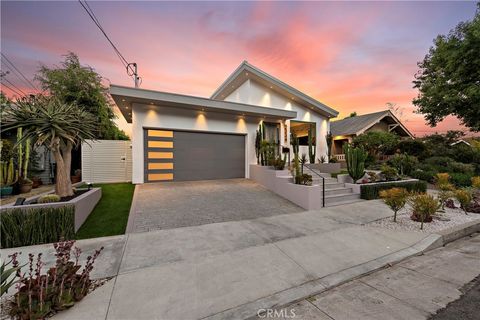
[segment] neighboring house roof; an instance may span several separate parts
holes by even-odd
[[[398,124],[403,130],[407,135],[413,138],[413,135],[409,131],[393,114],[390,110],[384,110],[378,112],[346,118],[342,120],[334,121],[330,122],[330,130],[333,136],[348,135],[358,135],[364,132],[383,119],[388,118],[392,120],[392,123]]]
[[[270,88],[287,97],[292,98],[298,103],[314,110],[317,112],[330,118],[338,116],[338,111],[310,97],[289,85],[265,72],[245,61],[243,61],[240,65],[220,86],[212,95],[211,98],[222,100],[230,94],[248,79],[253,80]]]
[[[450,144],[450,146],[452,146],[456,145],[460,143],[463,143],[469,146],[470,146],[472,145],[468,142],[462,139],[459,140]]]
[[[240,103],[216,100],[200,97],[178,94],[149,90],[129,87],[116,85],[110,85],[110,94],[122,113],[128,123],[132,122],[131,110],[134,103],[150,105],[153,106],[175,107],[185,109],[191,109],[205,111],[211,111],[234,114],[256,116],[270,118],[292,119],[296,117],[297,113],[293,111],[268,107],[264,107]]]

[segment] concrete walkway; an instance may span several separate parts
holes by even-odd
[[[281,314],[280,319],[286,319],[285,315],[295,314],[295,319],[301,320],[314,319],[336,320],[345,319],[380,319],[426,319],[451,302],[459,298],[462,293],[461,288],[480,274],[480,233],[472,237],[468,237],[449,244],[445,247],[430,251],[424,255],[411,258],[394,266],[350,282],[336,288],[281,309],[276,310],[277,314]],[[460,314],[457,314],[456,320],[462,318]],[[258,319],[266,318],[262,314]]]
[[[436,243],[442,237],[416,232],[397,232],[363,226],[362,224],[391,215],[381,201],[369,201],[300,213],[279,215],[250,220],[224,222],[198,226],[131,234],[121,236],[78,241],[79,246],[91,248],[103,245],[107,248],[98,261],[94,275],[98,277],[117,275],[114,279],[95,291],[71,309],[58,314],[54,318],[63,319],[242,319],[253,316],[259,308],[281,305],[321,292],[344,281],[418,253]],[[36,246],[38,251],[43,251],[50,246]],[[32,251],[31,247],[23,249],[24,253]]]

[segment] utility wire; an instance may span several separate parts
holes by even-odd
[[[27,95],[24,91],[19,88],[7,79],[4,77],[1,79],[7,82],[13,87],[24,95]]]
[[[84,9],[92,20],[102,33],[110,44],[114,50],[116,54],[126,69],[129,76],[135,76],[135,71],[131,66],[132,64],[128,62],[107,34],[100,22],[91,8],[85,0],[83,2],[79,0],[79,2]]]
[[[31,86],[34,90],[39,91],[37,87],[11,62],[2,51],[1,55],[5,60],[7,62],[5,65],[16,74],[17,77],[22,80],[29,86]]]
[[[21,94],[17,91],[6,84],[4,83],[2,83],[2,86],[6,87],[8,89],[12,92],[13,92],[18,95],[21,96],[23,95]]]

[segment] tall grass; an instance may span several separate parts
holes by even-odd
[[[58,207],[49,207],[22,209],[18,208],[11,209],[7,209],[1,212],[0,223],[0,229],[1,233],[0,240],[0,244],[1,248],[8,248],[56,242],[62,238],[68,240],[75,238],[74,223],[74,215],[75,209],[73,205]]]

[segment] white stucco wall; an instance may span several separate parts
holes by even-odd
[[[176,108],[157,106],[134,104],[132,108],[132,161],[133,165],[132,180],[133,183],[144,183],[144,145],[143,128],[153,128],[176,129],[194,131],[205,131],[225,133],[235,133],[246,134],[246,151],[245,176],[249,178],[249,163],[256,163],[255,146],[255,133],[259,123],[263,119],[252,117],[244,117],[232,114],[219,113],[206,111],[206,112]]]
[[[297,118],[292,120],[312,122],[316,122],[316,132],[317,142],[316,159],[327,155],[326,135],[330,128],[330,123],[328,118],[319,114],[312,110],[300,105],[293,100],[278,93],[260,84],[249,79],[240,86],[228,96],[224,99],[227,101],[238,102],[295,111],[297,112]],[[282,123],[281,134],[281,142],[283,146],[290,146],[289,130],[286,143],[284,139],[284,128]],[[308,155],[308,146],[300,146],[300,154],[304,153]],[[288,119],[285,123],[288,129],[290,128],[290,122]]]

